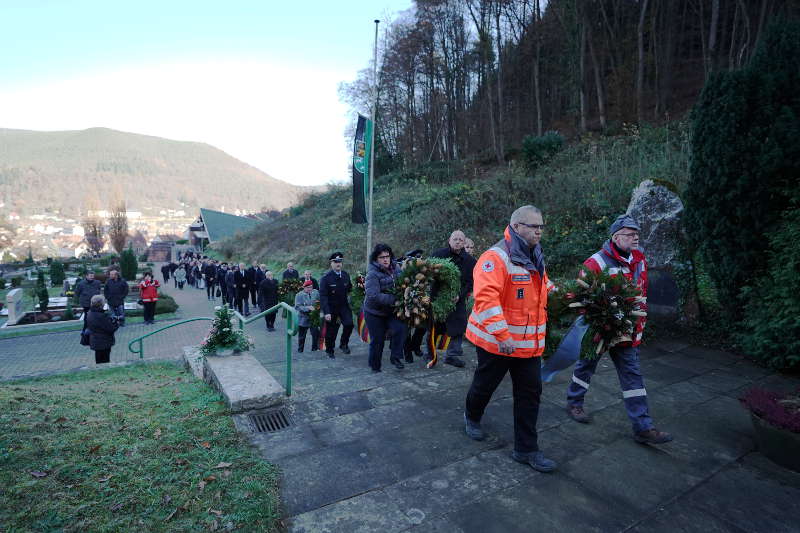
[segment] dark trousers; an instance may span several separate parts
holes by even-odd
[[[173,277],[174,285],[177,289],[178,285],[178,281],[176,277],[174,275]]]
[[[479,347],[476,347],[478,362],[466,400],[466,416],[475,423],[480,421],[493,393],[502,381],[506,373],[510,373],[512,382],[515,443],[514,449],[522,454],[538,450],[536,425],[542,388],[541,379],[541,362],[539,357],[521,358],[493,354]]]
[[[95,350],[95,360],[96,364],[110,363],[110,353],[111,349],[109,348],[104,350]]]
[[[255,286],[251,286],[249,289],[250,296],[253,307],[257,305],[257,289]]]
[[[83,319],[85,324],[86,322],[88,317],[88,313],[90,309],[90,307],[83,307]]]
[[[342,325],[342,334],[340,340],[340,347],[348,346],[350,336],[353,330],[352,312],[347,308],[344,312],[335,312],[331,313],[331,320],[326,325],[326,335],[325,340],[327,353],[333,354],[340,321]]]
[[[277,312],[273,312],[265,316],[266,327],[269,329],[273,329],[275,323]],[[262,311],[267,309],[265,307]]]
[[[391,359],[401,359],[404,355],[403,350],[406,334],[406,326],[393,316],[377,316],[365,311],[364,315],[369,332],[370,338],[369,357],[368,361],[370,367],[377,370],[382,368],[382,354],[387,334],[387,330],[391,335],[390,341]]]
[[[420,353],[423,339],[427,330],[424,328],[414,328],[412,334],[407,338],[404,350],[407,353]]]
[[[143,307],[144,305],[144,319],[145,323],[154,321],[156,302],[144,302]]]
[[[215,283],[216,282],[207,280],[206,283],[207,298],[210,299],[215,299]]]
[[[298,326],[298,350],[303,352],[305,345],[306,333],[310,330],[311,334],[311,340],[312,342],[311,351],[317,350],[319,346],[319,334],[320,332],[318,327],[312,327]]]

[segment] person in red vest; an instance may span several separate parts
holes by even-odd
[[[553,287],[546,274],[543,251],[539,243],[544,227],[542,213],[537,207],[526,205],[515,210],[501,240],[481,255],[473,271],[475,305],[467,323],[466,338],[476,346],[478,363],[467,397],[464,417],[466,435],[475,440],[482,440],[486,437],[479,423],[494,391],[507,373],[511,374],[514,403],[514,448],[511,458],[542,472],[551,472],[556,469],[556,463],[545,457],[538,447],[537,422],[542,385],[541,378],[541,356],[544,350],[547,318],[546,307],[548,294]]]
[[[668,433],[656,429],[649,413],[646,391],[640,367],[638,347],[641,343],[646,317],[640,317],[635,326],[633,338],[630,342],[622,342],[609,349],[610,356],[616,368],[622,391],[624,405],[633,427],[633,439],[644,444],[662,444],[670,441],[674,438]],[[639,238],[640,226],[630,215],[624,214],[618,217],[610,228],[610,239],[604,243],[603,248],[584,261],[584,266],[596,274],[604,270],[612,276],[621,275],[637,284],[641,289],[641,295],[646,298],[647,294],[647,265],[645,255],[639,248]],[[583,409],[584,399],[600,358],[590,359],[579,359],[574,368],[572,379],[567,392],[567,413],[574,420],[581,423],[589,423],[589,417]],[[646,304],[642,307],[646,310]]]
[[[140,299],[143,303],[144,309],[144,324],[154,324],[154,319],[156,303],[158,299],[158,288],[160,287],[160,283],[153,276],[151,272],[145,272],[143,279],[139,284],[140,294]]]

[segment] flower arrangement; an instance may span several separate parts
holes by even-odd
[[[773,426],[800,434],[800,388],[794,394],[782,394],[760,388],[751,388],[740,399],[741,403],[754,414]]]
[[[460,273],[457,267],[448,259],[431,258],[425,259],[418,259],[410,258],[403,263],[401,275],[397,279],[395,283],[395,314],[398,319],[413,327],[418,327],[432,321],[443,321],[455,309],[455,299],[459,295],[460,285]],[[432,295],[434,288],[436,293]]]
[[[620,343],[632,341],[637,320],[646,316],[646,298],[642,296],[639,287],[622,275],[612,276],[605,272],[596,273],[582,269],[579,278],[567,286],[563,298],[567,308],[578,315],[582,315],[589,327],[584,339],[584,347],[580,356],[591,358],[598,357],[610,348]]]
[[[294,278],[286,278],[279,284],[277,289],[279,300],[284,302],[293,307],[296,294],[302,290],[302,281]]]
[[[227,305],[215,307],[215,317],[208,333],[201,343],[200,348],[200,352],[204,355],[212,355],[219,349],[232,349],[235,351],[247,351],[254,347],[254,342],[244,331],[234,328],[232,322],[233,312]]]
[[[366,279],[364,273],[359,271],[356,275],[353,286],[353,290],[351,291],[350,298],[351,310],[356,318],[360,312],[364,302],[365,296],[365,283]]]
[[[310,311],[309,316],[310,327],[320,328],[322,324],[321,309],[321,304],[319,300],[316,300],[313,305],[313,309]]]

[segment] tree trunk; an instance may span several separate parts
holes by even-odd
[[[500,25],[500,11],[501,7],[499,1],[495,6],[495,19],[497,46],[497,95],[498,107],[497,158],[499,164],[503,163],[505,159],[504,136],[504,111],[503,88],[503,79],[502,64],[503,60],[502,51],[502,39]]]
[[[707,54],[708,67],[707,70],[709,74],[715,71],[716,55],[716,49],[718,28],[719,16],[719,0],[711,0],[712,4],[711,19],[709,30]]]
[[[600,124],[602,130],[606,130],[605,102],[605,98],[603,88],[602,72],[601,71],[593,43],[593,35],[587,19],[587,35],[589,50],[594,72],[595,84],[597,100],[598,112]]]
[[[641,0],[641,8],[637,33],[638,37],[638,66],[636,86],[637,114],[638,123],[642,125],[644,111],[643,104],[644,59],[644,30],[645,18],[649,0]]]
[[[580,30],[579,59],[579,84],[580,118],[580,131],[584,134],[587,130],[587,113],[585,79],[585,64],[586,34],[587,32],[585,23],[582,23]]]

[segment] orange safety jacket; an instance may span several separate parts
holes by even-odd
[[[544,350],[547,318],[546,307],[548,294],[554,287],[545,273],[542,277],[537,270],[529,270],[512,262],[510,258],[511,235],[507,227],[504,238],[481,255],[473,271],[475,303],[467,325],[466,336],[470,342],[493,354],[524,358],[541,356]],[[498,343],[513,339],[516,348],[512,354],[501,354]]]

